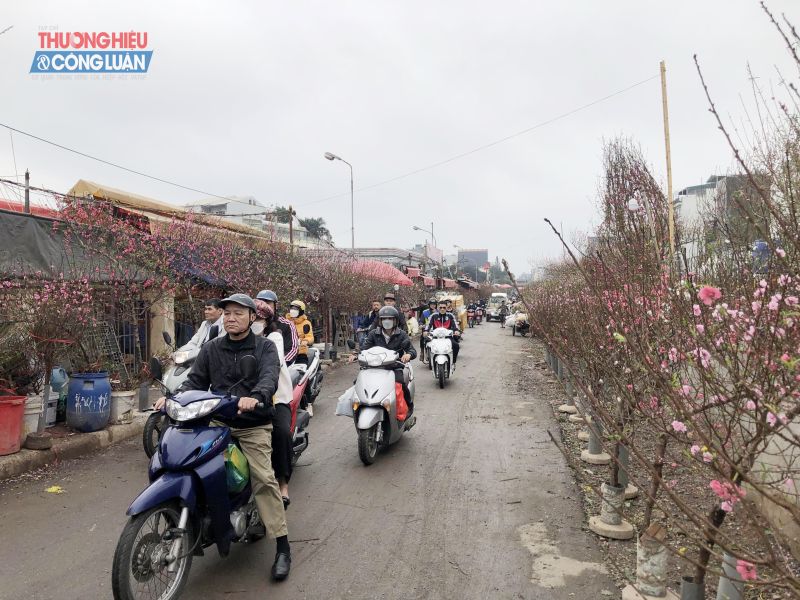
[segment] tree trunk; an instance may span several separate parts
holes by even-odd
[[[722,524],[727,513],[717,506],[709,513],[708,523],[704,530],[705,540],[705,544],[701,547],[698,558],[698,563],[695,569],[694,579],[694,583],[699,584],[704,584],[708,564],[711,556],[711,552],[715,543],[719,528]]]

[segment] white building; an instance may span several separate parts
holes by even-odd
[[[258,229],[270,233],[273,240],[289,244],[291,237],[295,246],[308,247],[331,246],[326,242],[322,241],[310,235],[297,218],[293,217],[291,236],[289,223],[279,223],[272,215],[273,207],[267,207],[252,197],[240,197],[232,196],[225,199],[215,197],[201,200],[184,205],[185,209],[209,215],[217,215],[227,220]]]

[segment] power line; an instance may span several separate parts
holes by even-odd
[[[554,117],[512,134],[440,161],[376,183],[356,189],[356,191],[365,191],[441,166],[505,142],[560,120],[622,94],[660,77],[659,75],[655,75],[593,101],[558,115]],[[312,201],[296,204],[301,207],[343,197],[350,194],[343,193]]]
[[[560,120],[622,94],[660,77],[656,75],[636,83],[588,103],[522,130],[504,137],[440,161],[370,185],[358,188],[357,191],[365,191],[436,168],[465,157],[500,144]],[[4,123],[0,123],[1,127],[77,155],[144,177],[169,185],[215,198],[230,201],[228,197],[171,181],[103,159],[16,128]],[[304,203],[298,203],[297,206],[305,206],[343,197],[348,194],[344,193]]]
[[[229,198],[202,190],[170,181],[135,170],[88,154],[62,145],[27,132],[20,130],[0,122],[0,126],[4,127],[9,130],[53,146],[92,160],[138,175],[176,187],[208,196],[226,200],[230,200]]]

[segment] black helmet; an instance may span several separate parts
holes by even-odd
[[[378,320],[386,319],[390,318],[394,320],[394,326],[396,327],[399,323],[400,313],[395,307],[391,306],[383,306],[378,313]]]
[[[428,302],[429,306],[431,304],[437,304],[437,301],[435,297],[430,297],[432,298],[429,298]]]
[[[400,314],[396,308],[392,306],[382,306],[378,313],[378,318],[393,318],[399,320]]]
[[[241,293],[235,293],[220,301],[219,305],[223,310],[228,304],[233,303],[238,304],[247,308],[256,313],[257,309],[254,300],[249,295]]]

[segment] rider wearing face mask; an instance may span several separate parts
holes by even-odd
[[[286,318],[292,321],[295,326],[300,344],[297,357],[294,362],[308,364],[308,348],[314,344],[314,337],[312,325],[306,314],[306,304],[300,300],[294,300],[289,307],[289,311],[286,315]]]
[[[291,365],[294,361],[297,355],[299,344],[297,332],[292,322],[284,317],[278,316],[277,305],[278,299],[276,293],[270,290],[261,290],[256,297],[256,304],[259,311],[263,311],[264,305],[269,305],[276,316],[276,326],[281,331],[284,341],[284,355],[287,365]]]
[[[378,313],[378,327],[370,331],[366,338],[363,349],[367,349],[374,346],[383,347],[398,352],[402,363],[406,364],[416,356],[416,351],[407,333],[399,328],[400,312],[392,306],[383,306]],[[398,367],[395,371],[395,381],[402,384],[403,392],[410,414],[413,410],[413,403],[411,399],[405,376],[406,369]]]

